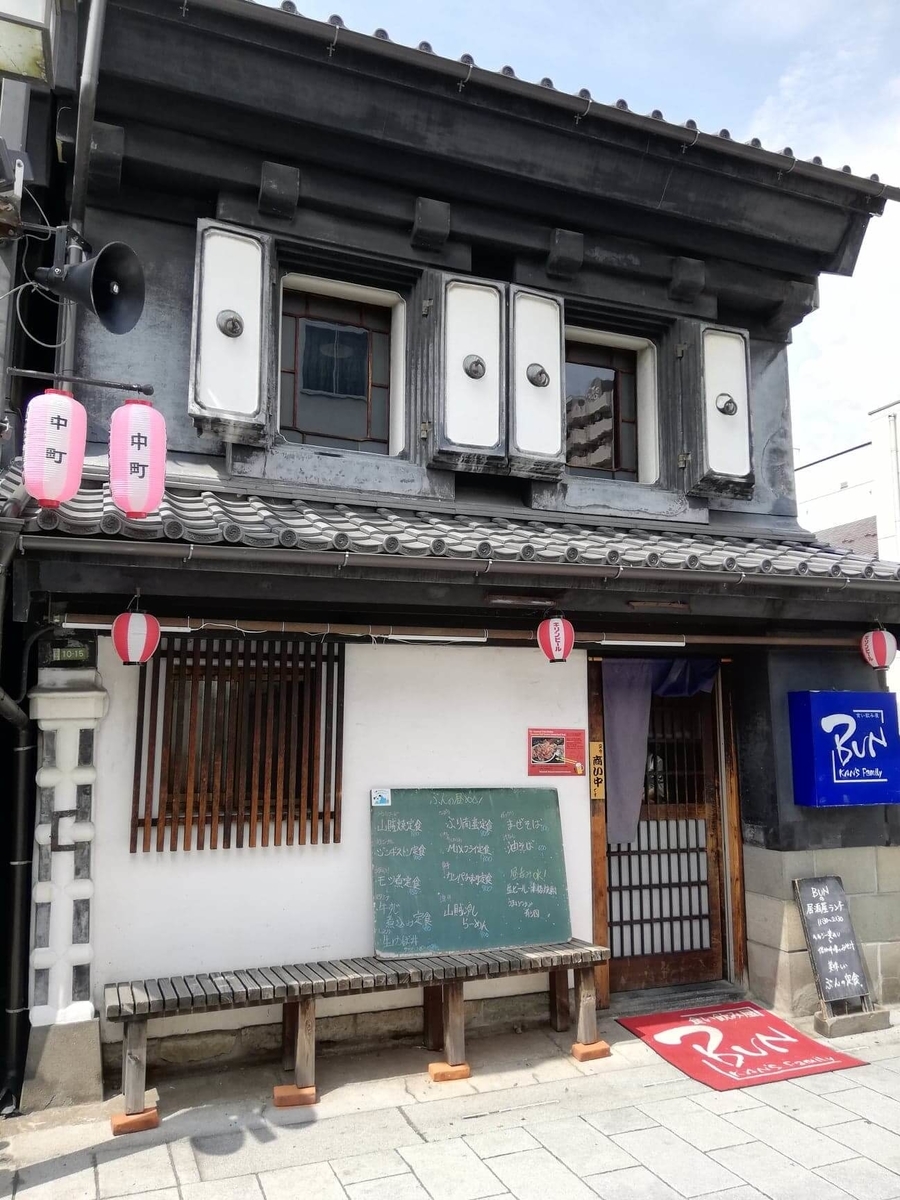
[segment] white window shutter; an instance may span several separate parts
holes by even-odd
[[[753,472],[749,399],[749,360],[747,336],[741,331],[707,327],[702,332],[702,384],[703,438],[700,486],[705,491],[743,494],[753,487]]]
[[[510,464],[515,473],[540,476],[560,474],[565,464],[565,400],[563,314],[562,303],[558,298],[513,287],[511,291],[510,375]]]
[[[207,221],[199,222],[195,278],[192,366],[189,413],[206,429],[227,441],[257,444],[265,441],[270,422],[267,407],[268,364],[275,333],[271,318],[270,239],[244,230]]]
[[[467,470],[481,461],[501,461],[506,454],[505,290],[499,286],[477,280],[445,278],[443,282],[440,387],[434,443],[434,460]]]

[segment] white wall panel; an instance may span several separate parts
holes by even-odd
[[[562,305],[557,299],[517,290],[512,295],[511,340],[512,344],[511,395],[511,454],[525,457],[556,458],[562,455],[563,439],[564,381],[562,375]],[[528,379],[528,368],[533,365],[541,366],[550,378],[546,386],[537,386]]]
[[[708,469],[717,474],[738,477],[748,476],[752,468],[750,438],[747,350],[745,338],[740,333],[706,328],[703,333],[703,364],[706,442],[706,460]],[[724,403],[730,397],[738,407],[732,415],[720,411],[719,405]]]
[[[505,440],[502,429],[503,351],[503,293],[492,286],[462,281],[451,281],[447,285],[445,303],[445,381],[444,436],[447,442],[460,446],[502,450]],[[464,361],[474,354],[486,364],[482,378],[472,378],[464,369]]]

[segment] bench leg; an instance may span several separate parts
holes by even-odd
[[[423,1021],[424,1047],[430,1050],[440,1050],[444,1043],[442,989],[440,985],[426,985],[423,990]]]
[[[580,1062],[609,1056],[610,1052],[608,1043],[598,1040],[596,1009],[597,998],[594,967],[575,968],[576,1041],[572,1048],[572,1054]]]
[[[156,1106],[145,1107],[147,1049],[147,1023],[145,1019],[126,1021],[124,1025],[122,1069],[125,1114],[116,1114],[111,1119],[112,1134],[121,1134],[155,1128],[160,1123]]]
[[[568,978],[568,969],[560,969],[549,971],[549,1000],[550,1020],[552,1028],[557,1031],[564,1031],[569,1029],[571,1023]]]
[[[273,1090],[273,1102],[276,1107],[290,1107],[315,1104],[318,1100],[315,1082],[315,999],[311,996],[303,996],[297,1003],[297,1021],[294,1054],[294,1084],[276,1086]]]
[[[467,1078],[471,1072],[465,1060],[464,1003],[463,980],[453,980],[442,983],[442,1009],[445,1061],[429,1064],[429,1074],[433,1082],[444,1082]]]
[[[297,1001],[286,1001],[282,1007],[282,1066],[284,1071],[292,1071],[295,1065],[296,1043],[299,1014],[299,1005]]]

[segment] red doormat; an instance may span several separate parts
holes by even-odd
[[[743,1002],[617,1019],[619,1024],[638,1036],[664,1059],[692,1078],[721,1091],[863,1065],[862,1061],[826,1047],[801,1033],[756,1004]]]

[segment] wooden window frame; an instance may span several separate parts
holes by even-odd
[[[614,372],[614,384],[612,396],[612,465],[608,467],[583,466],[571,461],[566,447],[568,469],[571,473],[596,478],[618,479],[633,482],[638,482],[640,449],[639,438],[637,389],[638,371],[638,355],[636,350],[580,341],[566,337],[564,352],[564,364],[567,369],[569,364],[593,366]],[[621,377],[627,373],[633,380],[634,402],[634,417],[626,419],[623,415],[620,394]],[[626,467],[622,465],[622,425],[634,426],[634,465]],[[631,370],[614,365],[612,361],[616,355],[629,355],[631,362]],[[567,411],[566,416],[566,435],[568,443],[569,423]]]
[[[340,842],[341,836],[343,710],[345,663],[344,644],[295,638],[165,635],[158,651],[139,673],[130,852],[253,847]]]
[[[301,444],[347,450],[347,446],[335,446],[336,441],[356,443],[354,451],[383,454],[389,453],[390,431],[390,365],[391,315],[381,306],[348,299],[325,297],[308,292],[286,291],[283,299],[282,320],[281,395],[279,417],[279,426],[283,434],[294,435]],[[302,387],[303,322],[365,331],[367,338],[366,397],[334,397],[366,402],[366,431],[362,437],[324,432],[313,428],[314,421],[303,414],[304,397],[316,395],[327,396],[332,394]],[[373,432],[373,392],[375,388],[383,389],[387,395],[384,436],[376,436]],[[388,338],[387,375],[385,379],[374,379],[374,337],[380,335]],[[284,421],[285,387],[289,377],[291,381],[291,421]],[[288,356],[285,340],[286,322],[291,322],[292,353]],[[332,308],[337,303],[346,311],[336,315]]]
[[[365,442],[358,442],[359,448],[324,446],[315,441],[300,442],[293,439],[291,427],[286,425],[281,436],[284,442],[299,449],[327,450],[330,455],[339,457],[345,454],[375,454],[377,458],[404,456],[410,444],[409,411],[406,393],[407,361],[407,295],[398,291],[299,273],[282,268],[277,333],[276,337],[279,367],[282,354],[281,342],[282,318],[286,310],[288,315],[294,296],[304,296],[313,301],[328,298],[360,306],[385,310],[389,317],[388,436],[386,454],[366,448]],[[279,375],[274,432],[281,431],[281,394],[282,374]],[[353,442],[349,437],[335,440]],[[297,379],[297,372],[287,372]]]

